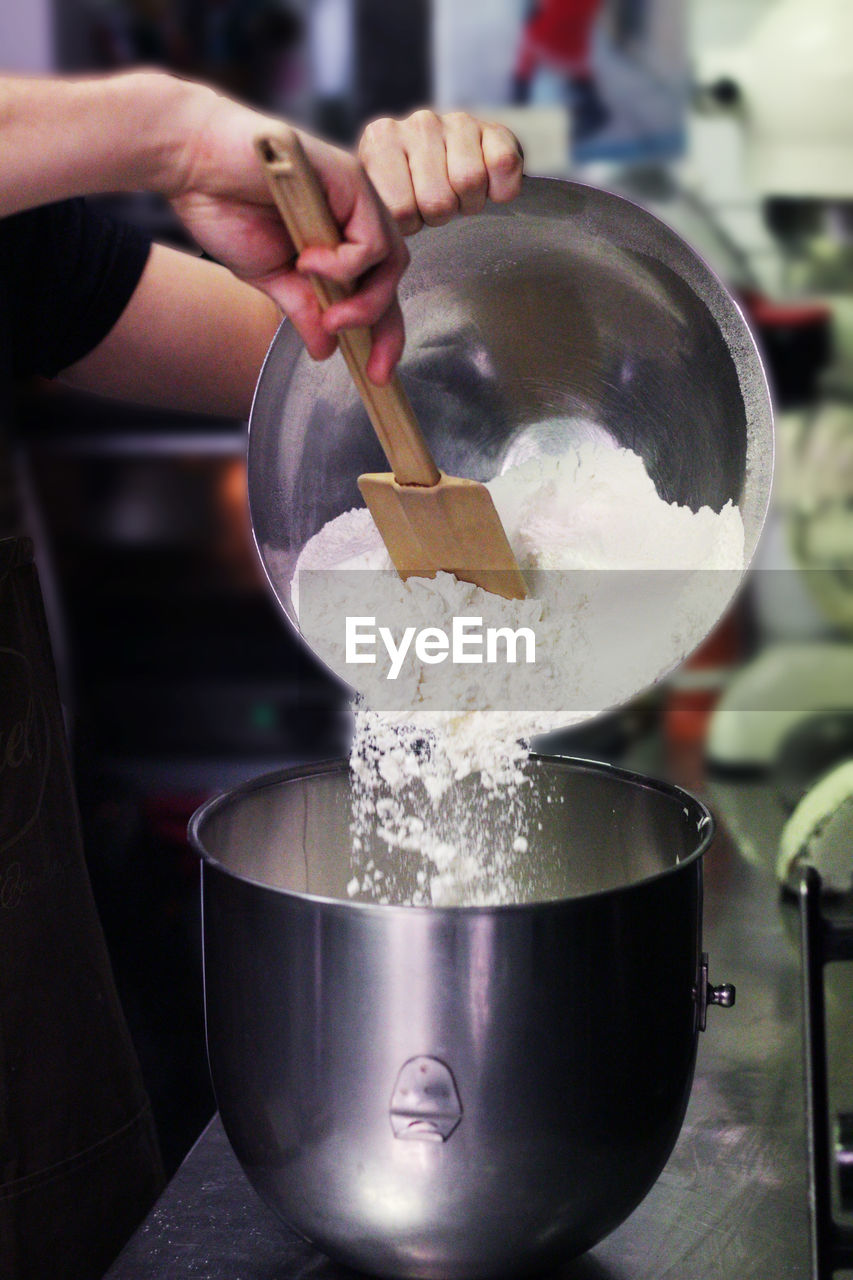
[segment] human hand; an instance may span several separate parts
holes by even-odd
[[[366,372],[375,383],[386,382],[404,349],[404,327],[396,290],[409,256],[398,230],[358,160],[346,152],[301,132],[299,137],[325,191],[330,208],[342,234],[341,244],[335,248],[310,247],[296,258],[294,246],[277,211],[253,146],[255,137],[282,129],[282,123],[209,91],[191,86],[196,91],[185,105],[180,162],[171,166],[176,176],[165,193],[197,243],[236,275],[271,296],[298,330],[311,356],[321,360],[335,349],[338,329],[363,325],[371,329],[372,349]],[[322,311],[307,277],[314,273],[351,287],[352,295]]]
[[[294,247],[277,212],[253,148],[255,136],[282,128],[281,122],[262,115],[201,86],[189,84],[180,129],[180,159],[170,167],[178,176],[166,194],[199,245],[241,277],[270,295],[294,324],[313,358],[324,359],[336,348],[335,334],[344,327],[368,326],[373,340],[367,372],[376,383],[386,382],[403,351],[404,327],[396,289],[410,257],[399,233],[410,234],[425,224],[440,226],[458,213],[477,213],[488,199],[506,203],[520,190],[523,163],[518,142],[505,126],[482,122],[462,111],[440,116],[429,110],[420,110],[403,120],[383,119],[366,126],[356,157],[314,137],[300,133],[302,144],[323,186],[343,238],[337,249],[311,247],[295,258]],[[306,276],[315,273],[351,287],[351,296],[322,311]]]
[[[456,215],[480,212],[489,198],[498,203],[510,202],[520,191],[524,163],[520,147],[512,132],[502,125],[484,122],[460,110],[442,115],[424,108],[401,120],[382,118],[365,126],[357,151],[376,189],[404,235],[416,232],[425,224],[439,227]]]

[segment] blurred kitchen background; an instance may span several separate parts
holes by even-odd
[[[529,173],[574,177],[623,192],[658,213],[698,249],[741,300],[764,353],[777,407],[777,477],[770,519],[749,585],[714,636],[666,685],[632,707],[559,741],[577,753],[617,758],[634,733],[654,728],[667,749],[693,751],[699,770],[773,770],[785,759],[792,805],[820,769],[853,752],[853,5],[846,0],[456,0],[31,0],[25,5],[0,0],[0,65],[4,70],[82,72],[156,63],[205,80],[349,144],[371,116],[402,114],[419,105],[459,106],[506,119],[523,140]],[[175,1166],[213,1109],[204,1060],[196,865],[185,840],[186,821],[197,803],[211,793],[281,764],[338,754],[347,742],[343,692],[296,643],[266,590],[249,535],[244,472],[246,425],[130,410],[37,384],[22,393],[20,463],[37,540],[75,757],[89,862],[123,997],[160,1124],[167,1164]],[[111,203],[159,237],[183,243],[168,207],[134,196]],[[790,740],[806,725],[816,736],[798,758]],[[562,10],[576,18],[567,35]]]

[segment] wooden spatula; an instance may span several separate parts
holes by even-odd
[[[507,598],[525,598],[527,589],[488,489],[477,481],[444,475],[436,466],[396,373],[384,387],[372,383],[365,372],[372,342],[368,328],[344,330],[337,336],[343,355],[393,472],[361,475],[357,482],[399,575],[432,577],[441,569]],[[336,246],[341,238],[318,180],[294,131],[285,129],[278,133],[257,138],[255,145],[280,214],[298,252],[310,245]],[[314,276],[311,283],[323,309],[348,294],[339,284]]]

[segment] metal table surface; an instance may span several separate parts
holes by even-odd
[[[782,898],[772,872],[785,813],[772,788],[759,782],[712,782],[691,787],[705,796],[718,821],[718,834],[705,859],[704,947],[710,954],[710,981],[737,984],[737,1003],[733,1009],[710,1008],[707,1031],[701,1035],[695,1081],[683,1129],[672,1156],[651,1192],[626,1222],[588,1254],[560,1269],[561,1280],[804,1280],[809,1276],[809,1241],[797,904]],[[308,1273],[328,1279],[346,1273],[283,1225],[254,1193],[230,1149],[219,1119],[214,1117],[152,1211],[104,1278],[110,1280],[295,1280]],[[848,965],[835,965],[826,973],[833,1107],[853,1110],[853,991]]]

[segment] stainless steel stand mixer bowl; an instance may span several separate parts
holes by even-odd
[[[203,866],[204,956],[208,1050],[217,1103],[231,1144],[256,1191],[298,1232],[338,1261],[376,1274],[437,1280],[471,1280],[543,1269],[585,1251],[626,1217],[649,1190],[670,1154],[682,1124],[707,1002],[729,1003],[731,989],[709,987],[701,946],[702,857],[713,832],[704,805],[676,788],[600,765],[534,756],[531,785],[524,792],[531,830],[529,891],[515,905],[447,908],[380,905],[350,900],[350,781],[346,764],[310,766],[259,779],[209,803],[192,819],[191,837]]]

